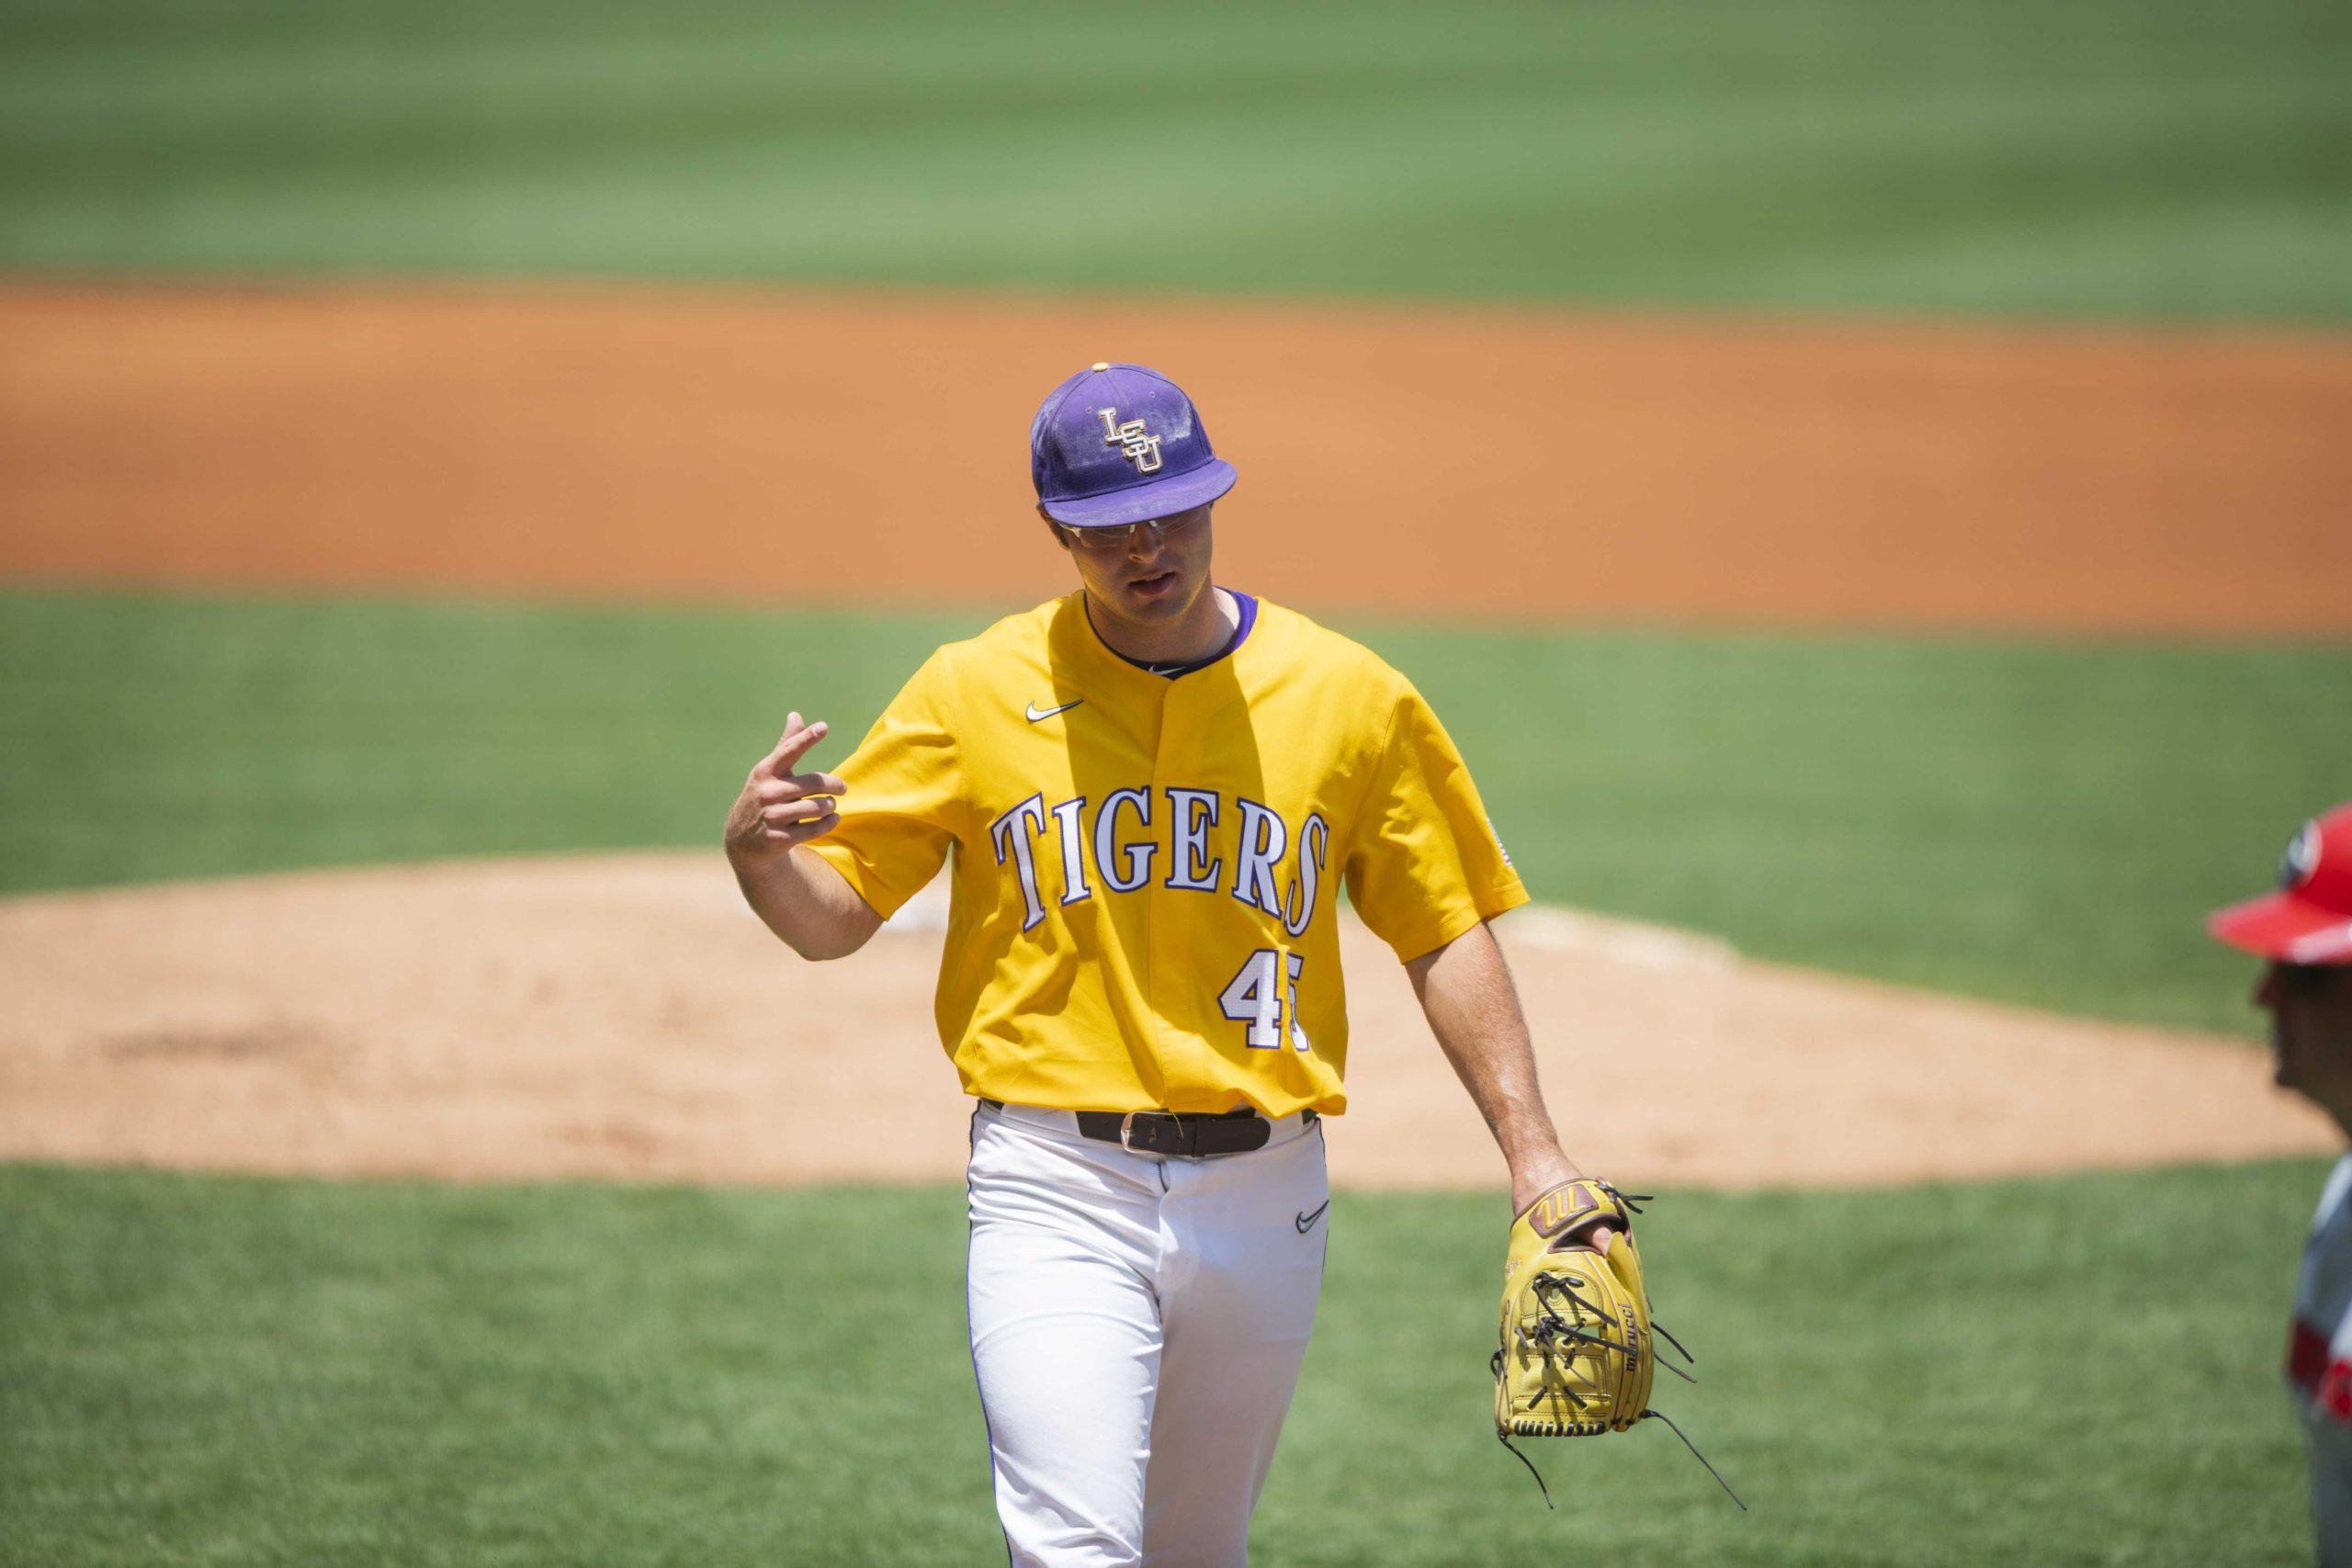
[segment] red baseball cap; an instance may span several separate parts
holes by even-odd
[[[2278,891],[2219,909],[2208,917],[2208,931],[2225,943],[2270,958],[2297,964],[2352,964],[2352,803],[2345,803],[2303,825],[2289,847],[2281,865]]]

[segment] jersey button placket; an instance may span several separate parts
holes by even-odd
[[[1176,1060],[1179,1029],[1170,1021],[1193,1017],[1198,1010],[1193,998],[1167,994],[1170,987],[1198,985],[1202,978],[1193,972],[1194,920],[1191,908],[1182,901],[1201,897],[1165,886],[1176,874],[1177,829],[1166,787],[1203,787],[1196,704],[1192,695],[1199,682],[1154,677],[1165,684],[1151,787],[1156,813],[1165,819],[1157,834],[1167,853],[1155,879],[1149,924],[1151,956],[1148,999],[1161,1033],[1159,1047],[1164,1082],[1204,1081],[1198,1038],[1189,1038],[1189,1058],[1180,1065]]]

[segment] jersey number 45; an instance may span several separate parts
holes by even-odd
[[[1263,948],[1253,951],[1220,994],[1219,1002],[1225,1018],[1246,1024],[1246,1042],[1253,1049],[1279,1049],[1283,1045],[1285,1022],[1290,1043],[1301,1053],[1310,1050],[1307,1035],[1296,1020],[1297,985],[1306,962],[1302,954]]]

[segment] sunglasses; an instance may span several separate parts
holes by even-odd
[[[1206,508],[1196,508],[1190,511],[1133,524],[1080,527],[1058,525],[1062,536],[1075,547],[1094,553],[1125,552],[1148,537],[1152,544],[1187,537],[1206,516]]]

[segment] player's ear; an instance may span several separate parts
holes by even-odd
[[[1061,526],[1049,514],[1041,502],[1036,508],[1039,517],[1043,520],[1057,544],[1067,551],[1069,547],[1069,541]]]

